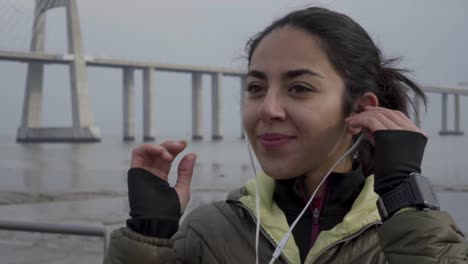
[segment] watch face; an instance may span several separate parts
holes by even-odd
[[[416,180],[416,185],[418,188],[420,192],[423,202],[427,207],[431,209],[438,210],[440,207],[439,202],[434,191],[433,190],[431,182],[428,178],[421,176],[417,175],[419,176],[414,176],[415,182]]]

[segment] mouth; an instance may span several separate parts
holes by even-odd
[[[258,136],[259,141],[263,148],[270,150],[278,149],[285,146],[286,145],[296,138],[295,136],[287,135],[288,134],[272,133],[266,133]]]

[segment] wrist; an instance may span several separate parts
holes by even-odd
[[[388,192],[380,196],[377,202],[377,206],[382,220],[384,221],[396,213],[405,208],[411,208],[420,210],[424,209],[439,210],[440,206],[436,195],[433,190],[432,185],[429,179],[416,173],[411,173],[400,185]]]
[[[128,193],[130,209],[130,216],[133,218],[170,218],[179,219],[181,215],[181,208],[178,196],[175,190],[170,186],[168,182],[160,178],[146,170],[139,168],[133,168],[128,171],[127,184],[128,182]]]
[[[375,141],[375,192],[381,196],[397,187],[412,173],[421,173],[421,165],[425,147],[427,142],[427,137],[420,133],[411,131],[399,130],[379,130],[374,133]]]
[[[126,221],[127,227],[133,231],[142,235],[153,237],[165,238],[169,238],[173,236],[177,232],[179,225],[179,219],[163,218],[131,218]]]

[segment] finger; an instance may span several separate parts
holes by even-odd
[[[373,145],[375,144],[375,140],[373,134],[369,130],[362,127],[356,124],[348,124],[348,130],[353,136],[362,132],[367,140],[373,144]]]
[[[160,156],[166,161],[171,161],[175,158],[174,157],[165,147],[160,145],[144,144],[144,148],[143,148],[147,156],[153,158],[159,156]]]
[[[380,107],[366,107],[366,110],[347,119],[347,121],[352,120],[358,118],[368,118],[366,119],[376,118],[386,129],[397,130],[402,130],[409,125],[403,120],[401,120],[401,117],[394,113],[392,110]]]
[[[406,115],[402,112],[398,110],[393,110],[381,107],[367,107],[366,105],[365,109],[371,112],[371,111],[378,112],[384,115],[402,129],[407,130],[412,130],[416,127]]]
[[[181,209],[184,210],[187,204],[190,199],[190,185],[193,174],[195,164],[196,160],[196,154],[190,153],[185,156],[181,161],[178,168],[178,175],[177,182],[174,188],[178,194],[181,201]]]
[[[373,144],[374,144],[375,140],[372,133],[370,131],[359,126],[348,126],[348,130],[353,136],[358,134],[362,132],[367,140]]]
[[[196,160],[196,154],[192,153],[185,155],[184,157],[181,161],[178,167],[178,177],[177,182],[175,188],[180,188],[178,189],[184,190],[188,189],[190,186],[192,176]]]
[[[149,144],[143,144],[134,149],[132,154],[130,166],[132,168],[141,168],[147,170],[161,178],[167,180],[167,176],[169,172],[171,163],[173,158],[171,154],[166,151],[163,147],[157,145]]]
[[[159,154],[162,153],[162,148],[160,148],[156,145],[146,144],[142,144],[133,149],[133,153],[135,154],[142,155],[147,155],[149,151],[155,154]]]
[[[423,132],[420,129],[407,115],[400,111],[396,110],[392,110],[393,115],[396,121],[394,122],[400,122],[402,127],[406,130]]]
[[[377,112],[371,113],[369,113],[369,116],[376,118],[385,128],[385,129],[394,130],[401,130],[402,128],[392,120],[387,117],[384,112],[378,111]]]
[[[161,144],[161,146],[166,148],[173,156],[176,156],[186,148],[187,144],[188,143],[184,140],[179,140],[181,141],[166,141]]]
[[[362,130],[362,128],[358,126],[348,126],[348,132],[352,134],[353,135],[355,135],[361,132]]]
[[[379,107],[367,107],[365,108],[371,111],[376,111],[374,110],[380,111],[384,114],[395,123],[403,130],[421,133],[425,136],[427,135],[407,116],[402,112],[398,110],[392,110],[384,108],[376,109]]]
[[[368,130],[372,133],[379,130],[385,130],[386,128],[379,119],[374,116],[364,115],[362,114],[364,113],[359,113],[361,114],[356,115],[351,118],[347,119],[346,121],[350,127],[360,127]]]
[[[161,155],[162,153],[162,148],[158,148],[157,146],[152,146],[149,144],[142,144],[144,145],[140,145],[133,149],[132,153],[131,162],[132,165],[137,164],[143,163],[145,159],[147,159],[151,157],[149,156],[156,155]]]

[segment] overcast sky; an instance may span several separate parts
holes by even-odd
[[[423,85],[458,87],[460,82],[468,82],[468,1],[464,0],[395,0],[391,1],[361,0],[312,1],[248,0],[188,0],[182,1],[166,0],[79,0],[79,8],[85,53],[91,56],[105,56],[155,62],[245,68],[244,47],[249,37],[261,30],[273,20],[295,9],[311,5],[319,5],[348,14],[365,28],[388,56],[403,56],[404,60],[399,66],[414,70],[413,78]],[[156,133],[164,134],[190,135],[191,123],[190,104],[191,80],[189,75],[156,73]],[[103,134],[122,135],[122,72],[114,69],[89,68],[89,87],[95,119]],[[25,64],[0,61],[0,77],[2,94],[0,98],[0,134],[14,134],[20,122],[22,104],[24,92],[26,68]],[[28,51],[34,0],[0,0],[0,50]],[[44,121],[44,126],[69,126],[71,122],[68,71],[65,66],[46,66]],[[223,105],[224,129],[227,135],[238,135],[240,128],[239,103],[239,81],[233,78],[224,78],[223,83]],[[66,53],[66,33],[64,9],[56,9],[48,12],[46,50],[52,53]],[[425,117],[423,126],[430,133],[436,133],[440,126],[440,95],[431,95],[429,114]],[[204,80],[204,124],[206,135],[210,136],[210,81],[207,75]],[[136,114],[137,136],[141,135],[141,72],[136,73]],[[462,97],[462,127],[467,131],[468,123],[468,97]]]

